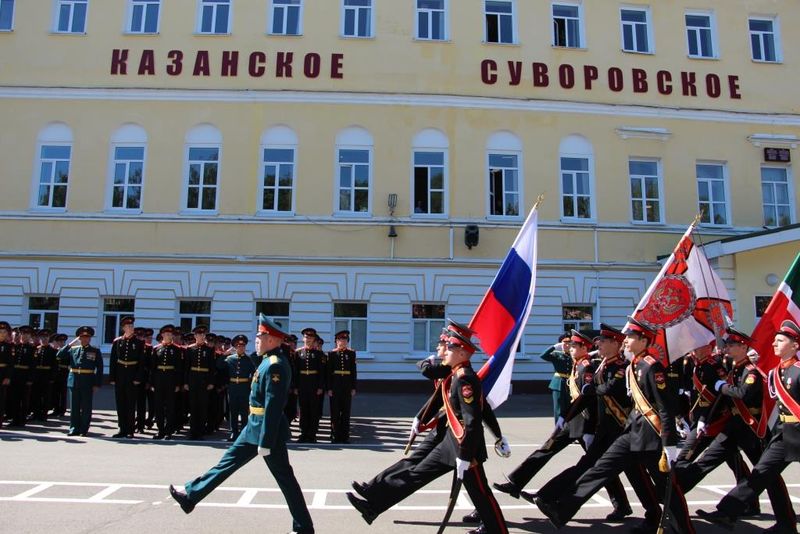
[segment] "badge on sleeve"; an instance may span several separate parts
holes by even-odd
[[[279,373],[272,373],[271,376],[271,380],[273,383],[277,383],[281,381],[280,380],[281,378]]]
[[[253,375],[252,379],[252,383],[254,384],[258,381],[259,375],[259,374],[258,370],[256,370]]]
[[[461,394],[464,401],[469,404],[473,402],[474,398],[474,395],[472,387],[470,384],[464,384],[461,388]]]
[[[654,374],[654,378],[658,389],[664,389],[666,386],[666,382],[665,378],[664,373],[659,371]]]
[[[750,374],[746,377],[745,382],[747,384],[751,384],[755,383],[755,376],[754,374]]]

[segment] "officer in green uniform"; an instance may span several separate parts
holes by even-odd
[[[94,328],[87,326],[82,326],[76,330],[76,337],[59,351],[57,355],[59,361],[66,362],[70,365],[70,374],[68,378],[68,387],[71,393],[70,426],[67,435],[72,436],[76,435],[87,436],[92,413],[93,393],[102,385],[103,369],[103,359],[99,349],[90,345],[91,339],[95,333]]]
[[[559,338],[559,342],[549,348],[540,356],[542,360],[550,362],[554,369],[554,373],[549,384],[553,402],[553,410],[554,420],[557,420],[560,414],[567,412],[569,406],[570,400],[567,383],[572,367],[572,359],[564,343],[569,343],[570,333],[564,333]]]
[[[232,343],[236,352],[223,360],[220,371],[226,374],[228,379],[227,393],[228,397],[228,418],[231,431],[227,441],[233,441],[238,437],[241,430],[247,425],[248,409],[248,400],[252,378],[256,368],[252,360],[246,353],[246,347],[249,340],[246,335],[238,335],[233,338]]]
[[[262,456],[283,494],[293,518],[293,530],[298,533],[309,534],[314,532],[313,524],[300,488],[289,462],[286,442],[289,437],[289,427],[283,412],[291,381],[291,370],[286,354],[281,345],[286,335],[274,322],[261,314],[256,339],[256,350],[263,358],[253,378],[250,393],[249,417],[247,426],[217,464],[204,474],[185,485],[185,492],[170,486],[170,493],[187,514],[215,488],[240,468],[258,455]]]

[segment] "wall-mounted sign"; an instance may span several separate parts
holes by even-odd
[[[768,162],[789,163],[791,161],[790,148],[784,148],[764,147],[764,161]]]

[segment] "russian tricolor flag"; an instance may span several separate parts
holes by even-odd
[[[538,213],[537,206],[533,207],[490,287],[476,311],[469,325],[479,339],[482,350],[491,357],[477,373],[482,380],[484,396],[492,407],[496,408],[508,398],[515,355],[515,349],[521,337],[532,307],[536,278]]]

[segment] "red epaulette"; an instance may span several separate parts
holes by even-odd
[[[745,369],[749,370],[753,370],[756,366],[751,362],[749,362],[745,364]]]
[[[651,365],[652,365],[658,362],[652,356],[648,355],[647,354],[644,358],[644,361]]]
[[[800,367],[800,360],[798,360],[794,365],[794,367]]]
[[[464,367],[460,367],[456,372],[456,376],[461,377],[465,374],[465,372]]]
[[[115,342],[124,338],[124,336],[118,336],[120,337],[117,337],[112,341]]]

